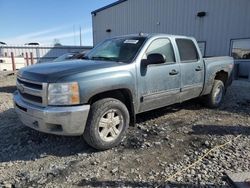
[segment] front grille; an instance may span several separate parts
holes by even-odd
[[[22,93],[19,91],[20,94],[24,99],[38,103],[42,103],[42,97],[40,97],[32,95],[26,93]]]
[[[21,84],[22,84],[27,87],[35,89],[42,90],[43,88],[42,89],[42,84],[38,84],[32,83],[25,81],[24,81],[19,78],[17,78],[17,81]]]
[[[24,101],[35,104],[41,106],[45,106],[46,104],[47,88],[47,84],[43,83],[36,82],[23,79],[19,77],[17,79],[17,88],[20,95]]]

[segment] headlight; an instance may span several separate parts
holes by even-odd
[[[75,105],[80,103],[79,92],[79,87],[77,82],[73,82],[71,83],[59,83],[49,84],[48,89],[48,104],[51,105]]]

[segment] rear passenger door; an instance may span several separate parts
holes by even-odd
[[[176,39],[177,49],[178,47],[180,61],[181,77],[181,90],[180,97],[181,101],[183,101],[198,97],[201,93],[203,88],[204,78],[204,64],[202,59],[193,40],[184,38],[179,38],[181,39]]]

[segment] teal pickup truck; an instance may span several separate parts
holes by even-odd
[[[88,144],[99,150],[109,149],[119,144],[124,136],[128,126],[134,124],[137,114],[203,96],[208,106],[215,109],[221,104],[226,90],[232,82],[232,75],[234,63],[232,57],[225,57],[203,58],[195,39],[191,37],[157,34],[140,34],[117,37],[105,40],[85,55],[83,59],[59,62],[39,64],[24,68],[19,71],[17,77],[17,90],[14,94],[14,103],[15,109],[21,121],[26,125],[39,131],[52,134],[73,136],[82,135]]]

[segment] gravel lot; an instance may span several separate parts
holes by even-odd
[[[138,115],[136,127],[130,127],[126,138],[121,146],[108,151],[98,152],[88,146],[81,137],[64,137],[49,135],[37,132],[22,125],[15,114],[12,103],[12,93],[15,89],[15,79],[13,75],[6,78],[0,78],[0,187],[128,187],[231,187],[226,183],[225,172],[235,172],[250,171],[250,82],[236,81],[228,91],[223,105],[217,110],[207,109],[196,100],[150,112]],[[211,153],[193,167],[170,179],[171,175],[195,162],[198,158],[215,146],[233,139],[238,135],[242,135],[228,145]]]

